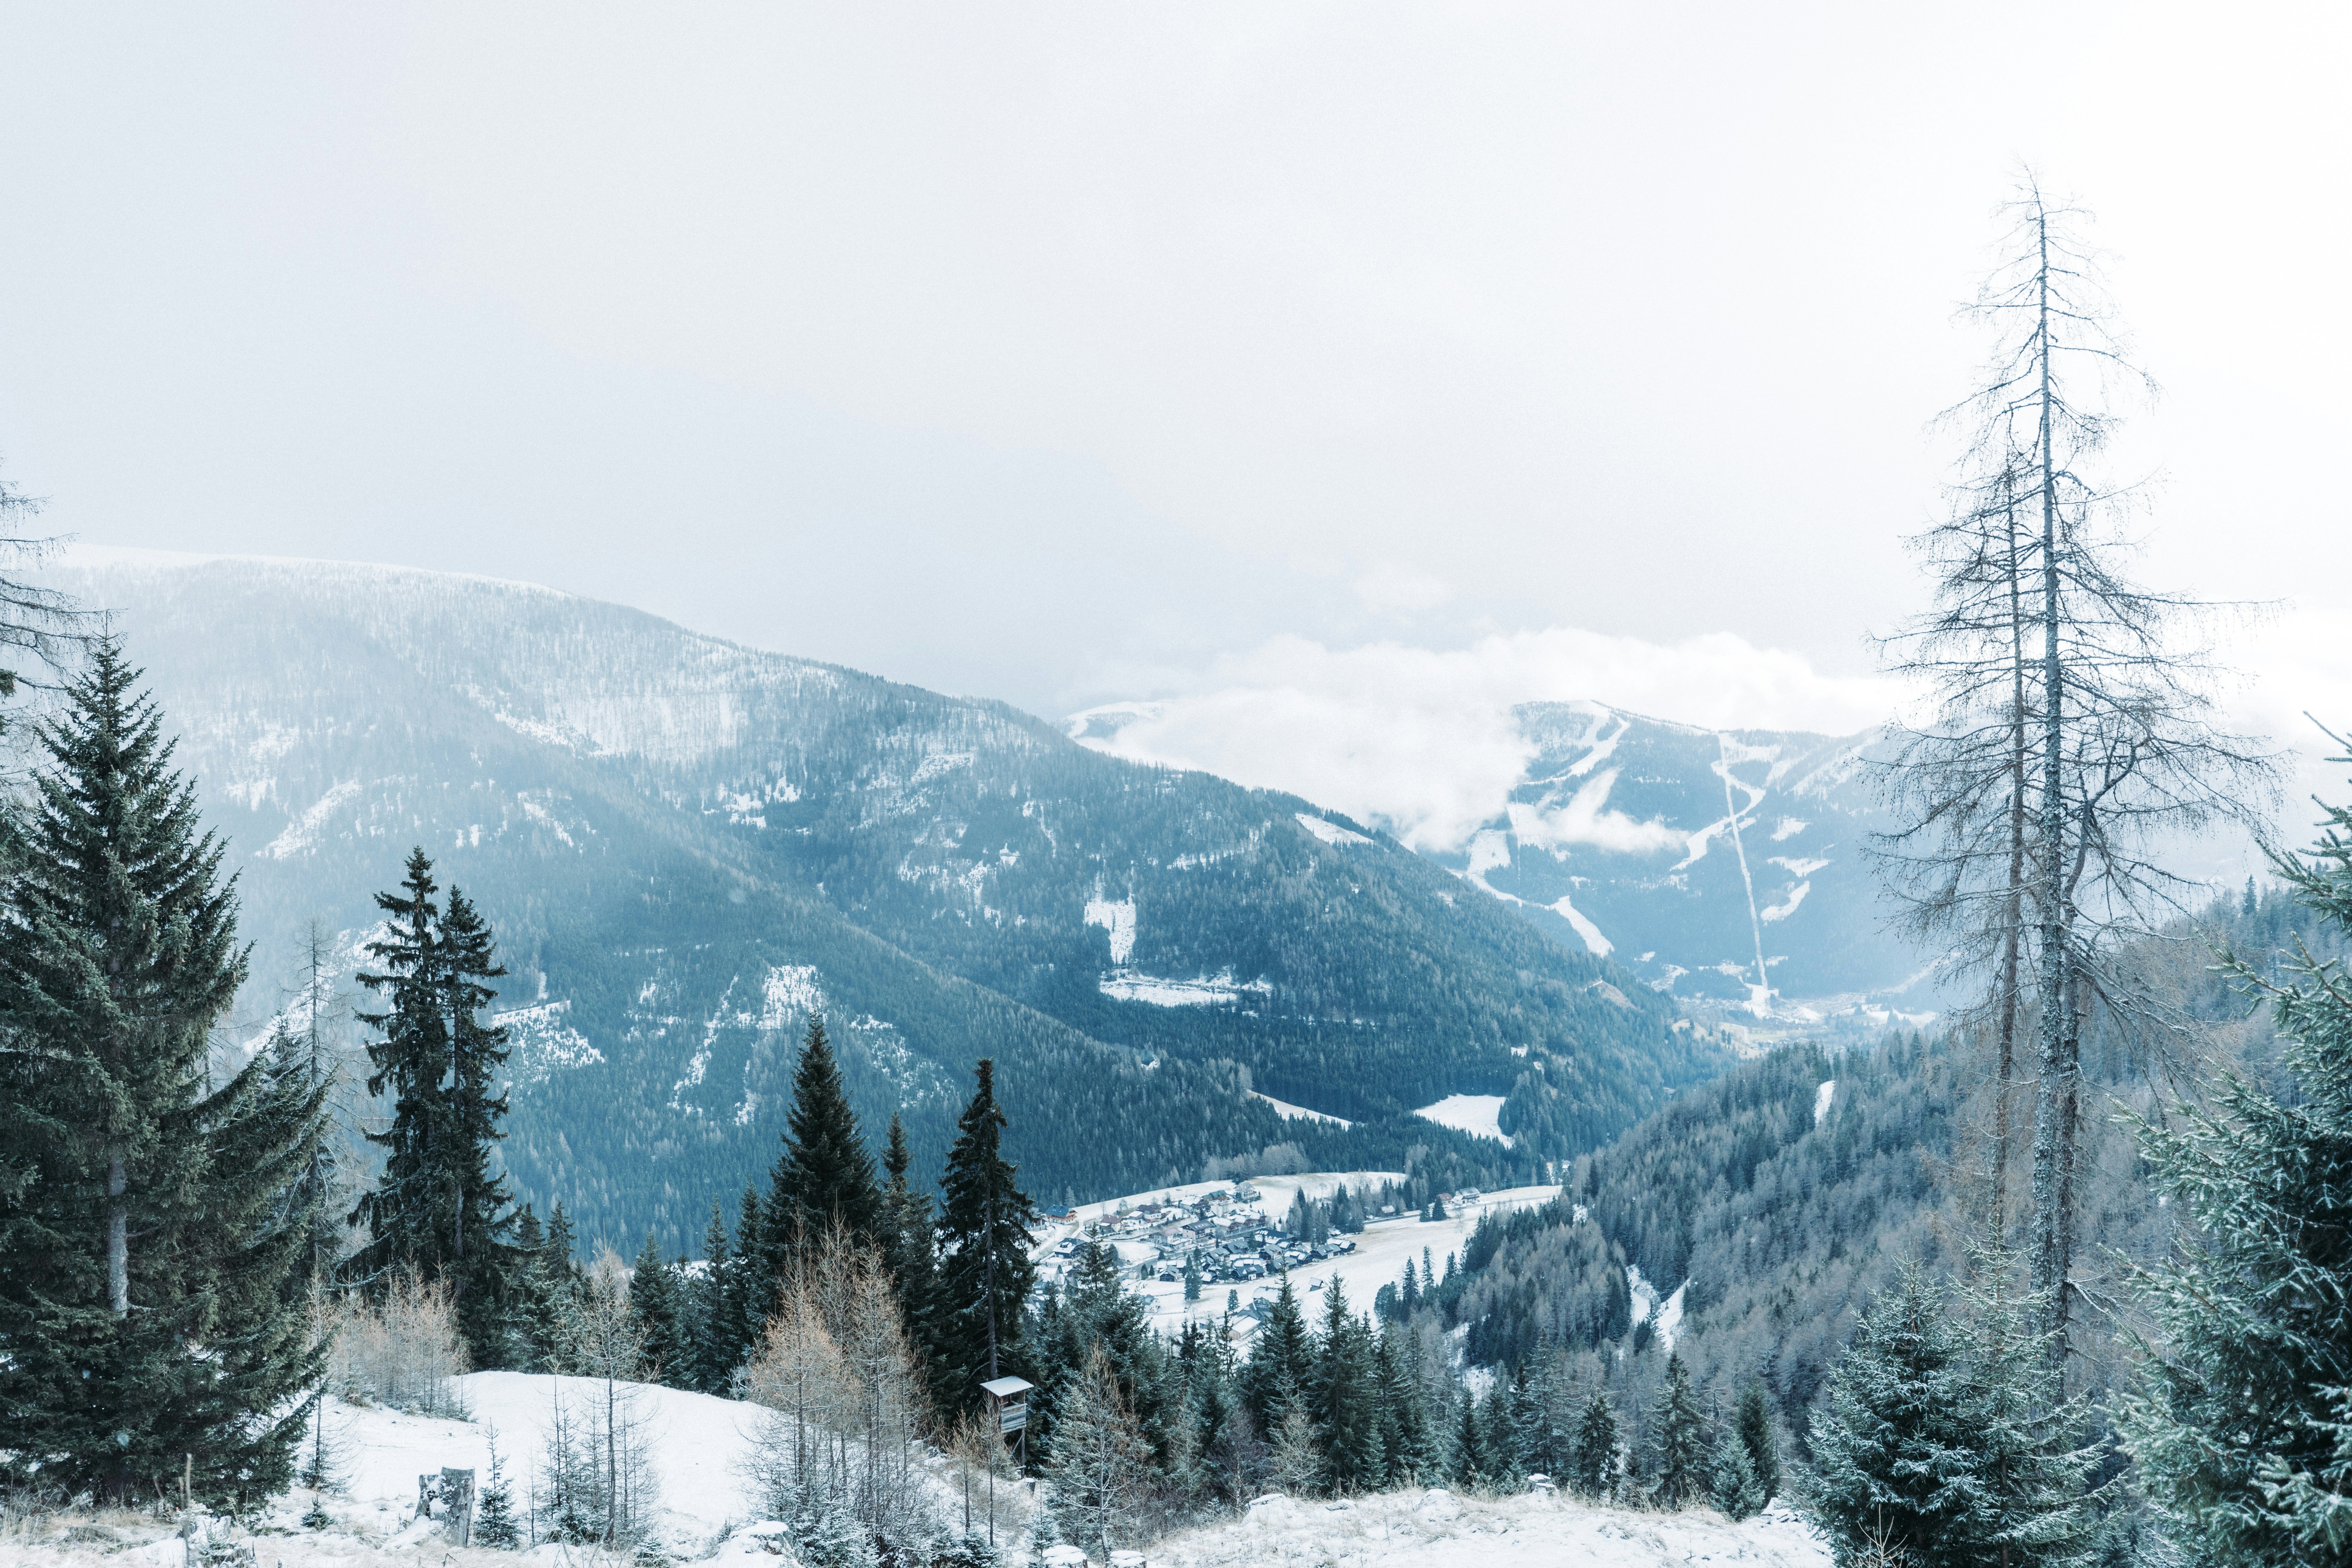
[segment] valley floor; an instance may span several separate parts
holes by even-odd
[[[1694,1563],[1748,1563],[1759,1568],[1827,1568],[1829,1554],[1808,1530],[1782,1510],[1736,1525],[1704,1509],[1668,1514],[1598,1508],[1545,1494],[1484,1500],[1429,1489],[1335,1502],[1273,1497],[1255,1502],[1245,1517],[1178,1532],[1150,1545],[1144,1561],[1168,1568],[1522,1568],[1574,1563],[1601,1568],[1660,1568]],[[494,1439],[521,1512],[530,1507],[531,1481],[558,1396],[573,1405],[604,1393],[592,1380],[493,1373],[457,1380],[472,1419],[419,1416],[331,1402],[328,1431],[342,1459],[342,1489],[320,1500],[334,1523],[313,1531],[299,1524],[312,1496],[300,1490],[273,1505],[250,1535],[257,1568],[576,1568],[610,1561],[590,1549],[545,1545],[527,1553],[451,1550],[435,1522],[414,1518],[418,1475],[449,1467],[486,1470]],[[654,1386],[621,1385],[637,1399],[651,1430],[660,1505],[658,1533],[672,1560],[753,1568],[791,1568],[791,1558],[769,1554],[745,1528],[761,1518],[741,1472],[761,1413],[751,1405]],[[18,1522],[0,1528],[0,1562],[14,1568],[185,1568],[187,1555],[166,1518],[126,1515]],[[1000,1541],[1012,1544],[1013,1507],[1008,1498]]]

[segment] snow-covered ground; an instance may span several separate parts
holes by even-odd
[[[1168,1568],[1319,1568],[1326,1563],[1355,1568],[1649,1568],[1713,1562],[1753,1563],[1758,1568],[1829,1568],[1830,1552],[1803,1523],[1781,1508],[1736,1525],[1708,1510],[1654,1513],[1600,1508],[1548,1494],[1478,1500],[1433,1489],[1332,1502],[1270,1496],[1253,1504],[1245,1519],[1178,1533],[1151,1545],[1147,1560]]]
[[[1413,1114],[1433,1122],[1478,1137],[1495,1140],[1508,1149],[1514,1142],[1499,1129],[1499,1113],[1507,1097],[1456,1094],[1415,1110]]]

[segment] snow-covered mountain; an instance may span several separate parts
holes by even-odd
[[[1888,932],[1864,850],[1880,816],[1864,763],[1874,731],[1839,737],[1801,731],[1700,728],[1586,701],[1524,703],[1507,715],[1525,767],[1467,841],[1423,846],[1425,854],[1573,951],[1615,961],[1658,992],[1790,1014],[1791,999],[1921,1000],[1922,956]],[[1155,703],[1109,703],[1065,719],[1065,731],[1082,743],[1121,753],[1121,731],[1159,717]]]
[[[1900,991],[1922,967],[1918,954],[1887,932],[1865,847],[1879,816],[1863,763],[1872,733],[1838,737],[1790,731],[1705,730],[1586,703],[1538,703],[1517,708],[1514,719],[1536,754],[1505,809],[1459,853],[1437,857],[1476,885],[1508,901],[1559,940],[1614,959],[1656,987],[1683,996],[1800,998]]]
[[[898,1108],[926,1165],[943,1151],[974,1058],[993,1055],[1016,1114],[1010,1142],[1042,1196],[1129,1191],[1194,1177],[1204,1161],[1294,1142],[1328,1167],[1395,1167],[1417,1144],[1440,1158],[1496,1159],[1499,1148],[1411,1115],[1451,1095],[1500,1096],[1514,1160],[1552,1157],[1599,1142],[1719,1064],[1719,1050],[1614,963],[1558,943],[1391,838],[1292,796],[1102,756],[1004,704],[942,696],[830,665],[744,648],[634,611],[511,583],[341,563],[87,555],[57,573],[58,584],[108,609],[150,679],[238,877],[256,972],[242,1026],[257,1034],[293,978],[303,925],[316,916],[351,949],[415,844],[493,920],[511,976],[502,1003],[518,1041],[509,1163],[525,1194],[565,1199],[592,1233],[629,1240],[652,1223],[673,1249],[698,1236],[708,1207],[773,1157],[794,1043],[812,1010],[831,1018],[856,1103],[876,1128]]]

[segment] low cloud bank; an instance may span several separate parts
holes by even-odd
[[[1512,707],[1530,701],[1584,700],[1706,728],[1780,729],[1847,734],[1882,721],[1897,706],[1894,685],[1882,679],[1825,677],[1800,655],[1759,647],[1732,634],[1713,634],[1670,645],[1566,628],[1488,637],[1463,649],[1440,651],[1388,642],[1342,649],[1288,636],[1218,662],[1189,690],[1100,714],[1087,742],[1117,755],[1214,773],[1251,785],[1283,789],[1387,827],[1417,849],[1454,850],[1500,812],[1533,753],[1510,720]],[[1605,785],[1583,802],[1590,831],[1615,836],[1634,826],[1604,811]]]

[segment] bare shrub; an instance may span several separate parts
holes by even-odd
[[[424,1281],[413,1269],[397,1271],[373,1301],[353,1296],[322,1299],[316,1322],[331,1331],[328,1389],[353,1404],[373,1403],[425,1415],[463,1415],[462,1402],[453,1380],[470,1370],[466,1348],[457,1330],[454,1300],[446,1283]]]
[[[644,1541],[658,1497],[652,1458],[655,1435],[636,1380],[645,1369],[645,1329],[631,1304],[627,1267],[612,1248],[603,1247],[583,1278],[578,1297],[560,1326],[560,1357],[564,1373],[594,1381],[589,1390],[568,1393],[561,1382],[552,1384],[552,1407],[530,1529],[536,1537],[543,1510],[550,1537],[565,1542],[599,1542],[608,1546],[633,1545]]]
[[[920,1480],[925,1399],[920,1373],[880,1250],[835,1228],[816,1244],[797,1248],[747,1376],[747,1395],[770,1410],[750,1461],[751,1479],[775,1516],[817,1531],[845,1516],[877,1542],[911,1542],[929,1537],[934,1525]]]

